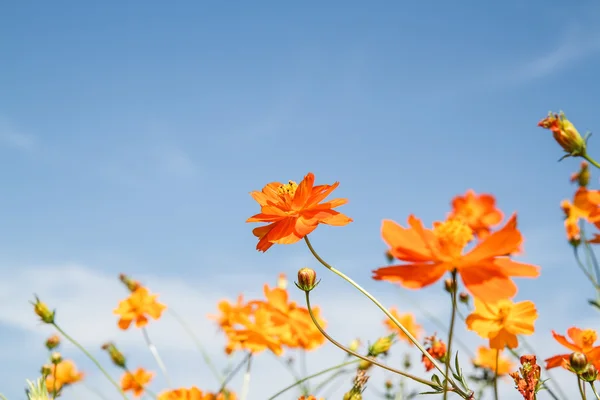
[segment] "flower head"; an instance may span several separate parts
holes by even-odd
[[[585,187],[579,187],[575,193],[572,204],[568,199],[561,202],[561,207],[565,215],[565,219],[564,224],[568,241],[576,241],[580,240],[580,231],[579,222],[583,220],[593,224],[600,225],[600,191],[596,190],[589,190]]]
[[[339,185],[338,181],[332,185],[322,185],[314,186],[314,174],[310,173],[298,184],[292,180],[287,184],[282,184],[278,182],[273,182],[266,185],[261,192],[255,191],[250,194],[261,205],[261,212],[249,218],[246,222],[264,222],[268,224],[254,229],[253,234],[260,239],[256,248],[260,251],[266,251],[274,244],[291,244],[295,243],[313,231],[321,223],[330,225],[339,226],[347,225],[352,219],[332,209],[347,203],[347,199],[336,199],[321,203]]]
[[[55,334],[51,336],[46,340],[45,345],[48,350],[52,350],[56,348],[60,345],[60,337],[57,335]]]
[[[45,303],[40,301],[40,300],[36,295],[36,300],[31,304],[34,306],[34,310],[35,314],[39,317],[41,321],[47,324],[54,324],[55,312],[51,311]]]
[[[588,362],[598,368],[600,368],[600,346],[594,346],[598,338],[596,331],[591,329],[581,329],[576,327],[572,327],[567,330],[568,338],[553,331],[552,334],[556,341],[571,351],[568,353],[556,355],[545,360],[547,369],[558,367],[562,367],[573,371],[573,369],[570,364],[570,357],[572,352],[577,352],[582,353],[586,356]]]
[[[159,319],[166,308],[166,306],[156,301],[158,295],[154,294],[151,295],[146,287],[139,287],[132,292],[128,298],[120,302],[114,313],[120,316],[118,323],[119,328],[126,331],[134,320],[137,327],[143,327],[147,325],[149,316],[155,319]]]
[[[572,123],[568,120],[562,111],[558,114],[550,112],[548,116],[539,122],[538,126],[552,131],[554,138],[557,142],[569,156],[583,156],[586,152],[586,144],[584,138],[579,133]]]
[[[190,388],[181,388],[162,392],[158,395],[157,400],[204,400],[205,396],[201,390],[194,386]]]
[[[391,307],[389,310],[392,315],[397,319],[400,324],[404,326],[412,336],[418,339],[421,335],[422,331],[421,325],[417,324],[414,315],[411,313],[406,313],[400,314],[396,307]],[[383,322],[388,329],[389,330],[397,334],[398,338],[407,342],[411,345],[413,345],[412,341],[408,338],[400,328],[390,319],[386,318]]]
[[[498,359],[498,370],[497,375],[504,375],[510,372],[513,367],[513,363],[508,359],[501,355],[502,350],[491,349],[481,345],[478,349],[477,355],[475,359],[473,359],[473,363],[476,367],[483,368],[490,370],[495,373],[496,371],[496,356],[498,351],[500,351]]]
[[[458,196],[453,199],[452,204],[453,209],[448,218],[458,218],[468,225],[476,236],[482,239],[490,234],[490,228],[501,223],[504,214],[495,206],[496,201],[493,195],[487,194],[477,194],[472,190],[468,190],[464,196]]]
[[[124,373],[121,379],[121,388],[124,392],[131,391],[133,392],[134,397],[141,397],[145,391],[144,387],[151,381],[154,375],[153,373],[147,371],[143,368],[138,368],[135,372],[127,371]]]
[[[507,346],[512,349],[518,347],[518,340],[517,335],[531,335],[534,331],[534,322],[538,316],[534,303],[530,301],[526,301],[514,303],[510,300],[502,300],[495,303],[486,303],[476,298],[474,312],[468,316],[466,320],[467,328],[474,331],[484,338],[489,339],[489,348],[500,350]]]
[[[517,288],[511,277],[538,277],[539,267],[514,261],[506,256],[519,250],[523,238],[517,228],[516,216],[511,217],[504,227],[488,236],[467,253],[463,255],[464,249],[474,236],[472,229],[460,219],[454,218],[435,223],[433,229],[425,229],[420,220],[411,215],[408,220],[409,227],[405,228],[390,220],[383,220],[382,231],[383,240],[390,246],[391,255],[405,263],[397,265],[379,268],[373,272],[373,280],[383,280],[400,284],[405,287],[415,289],[430,285],[439,280],[447,272],[457,270],[467,290],[474,296],[486,301],[494,301],[509,298],[515,295]]]
[[[522,395],[525,400],[535,400],[537,392],[542,388],[542,382],[540,382],[541,368],[536,361],[536,356],[532,355],[524,355],[519,358],[522,366],[517,372],[510,373],[510,375],[514,380],[517,389]]]
[[[82,380],[84,376],[84,373],[78,371],[74,362],[70,360],[62,360],[62,361],[55,363],[50,366],[50,372],[46,379],[46,386],[51,393],[56,393],[60,391],[62,387],[73,384]]]
[[[437,338],[436,334],[425,338],[424,342],[426,346],[426,351],[435,359],[441,361],[445,361],[445,357],[447,356],[447,348],[445,343],[441,340]],[[425,367],[426,371],[431,371],[434,367],[433,363],[424,355],[422,357],[422,361]]]

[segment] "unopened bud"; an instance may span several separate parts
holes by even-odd
[[[571,354],[569,358],[569,362],[571,367],[575,373],[579,373],[583,371],[587,365],[588,364],[588,360],[585,354],[580,352],[575,352]]]
[[[121,274],[120,273],[119,278],[124,285],[132,292],[133,292],[138,289],[141,285],[138,281],[132,279],[126,275],[125,274]]]
[[[452,279],[449,278],[444,281],[444,288],[447,292],[453,294],[456,289],[456,285]]]
[[[370,347],[369,351],[370,355],[375,356],[379,356],[380,354],[384,354],[388,352],[393,342],[395,335],[389,335],[391,336],[381,337]]]
[[[52,372],[53,366],[50,364],[45,364],[41,367],[41,371],[40,371],[42,376],[45,377],[51,374]]]
[[[42,322],[49,324],[54,324],[55,312],[50,310],[46,304],[40,301],[36,295],[36,302],[32,303],[34,307],[34,311],[40,318]]]
[[[403,365],[405,370],[406,370],[410,369],[411,365],[411,360],[409,354],[405,354]]]
[[[298,282],[295,284],[298,288],[306,292],[310,292],[312,290],[318,285],[316,272],[310,268],[301,268],[298,272]]]
[[[389,250],[387,251],[386,251],[385,255],[387,262],[391,264],[394,260],[395,258],[391,253]]]
[[[596,379],[598,375],[598,371],[594,365],[592,364],[587,364],[587,365],[584,369],[579,375],[584,381],[589,382],[594,382]]]
[[[468,293],[464,292],[460,292],[462,293],[459,293],[459,300],[460,302],[465,304],[469,304],[470,297]]]
[[[362,400],[362,394],[353,389],[348,392],[344,394],[343,400]]]
[[[577,182],[580,187],[587,187],[589,183],[590,179],[590,176],[589,165],[586,161],[582,161],[581,164],[580,170],[572,175],[571,178],[571,182]]]
[[[386,391],[387,389],[388,391],[392,389],[393,388],[393,384],[391,380],[386,380],[384,384],[385,384]]]
[[[355,339],[350,343],[351,344],[347,347],[351,350],[355,352],[356,351],[357,351],[361,344],[359,339]]]
[[[52,350],[59,346],[60,344],[60,340],[59,336],[55,335],[52,335],[46,340],[45,345],[48,350]]]
[[[569,156],[582,156],[586,154],[586,143],[584,138],[579,133],[572,123],[568,120],[563,112],[556,114],[550,112],[548,116],[537,124],[540,127],[551,130],[554,138],[567,154]]]
[[[62,360],[62,355],[58,352],[53,352],[50,357],[50,361],[54,364],[57,364],[61,362]]]
[[[373,365],[372,362],[362,359],[361,360],[358,365],[358,370],[365,371],[369,369]]]
[[[107,351],[113,363],[117,366],[124,369],[126,368],[126,360],[123,354],[118,350],[114,344],[109,342],[110,343],[105,343],[102,347],[102,349]]]

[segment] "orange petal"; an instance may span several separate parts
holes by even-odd
[[[538,277],[540,274],[540,268],[541,267],[529,264],[521,263],[514,261],[508,257],[498,257],[493,260],[494,265],[496,265],[500,267],[506,276],[519,277]]]
[[[568,341],[565,336],[557,334],[555,331],[552,331],[552,334],[555,340],[565,347],[575,352],[577,352],[582,351],[580,347],[573,344]]]
[[[557,355],[549,358],[545,360],[546,364],[546,369],[550,369],[564,366],[564,363],[569,359],[570,355],[571,354],[564,354],[560,355]]]
[[[383,220],[381,231],[383,239],[390,248],[391,253],[397,258],[404,261],[418,262],[423,261],[429,261],[434,258],[430,249],[415,230],[404,228],[392,220]]]
[[[445,264],[418,264],[399,265],[395,266],[383,267],[373,271],[373,280],[383,280],[395,283],[399,283],[408,288],[415,289],[421,288],[429,285],[437,281],[443,276],[447,269]]]
[[[499,300],[511,298],[516,294],[517,290],[516,286],[504,273],[493,266],[487,266],[483,265],[459,269],[459,273],[466,288],[475,296],[486,302],[492,303]]]
[[[488,236],[473,249],[462,258],[462,265],[471,265],[476,264],[483,260],[512,253],[519,249],[522,238],[520,233],[517,229],[516,213],[509,220],[504,227]]]
[[[298,209],[306,205],[313,190],[314,180],[315,178],[313,173],[308,173],[300,183],[297,188],[293,200],[292,205],[294,209]]]

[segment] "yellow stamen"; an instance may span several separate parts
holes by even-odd
[[[590,329],[587,329],[582,331],[582,344],[584,348],[591,348],[596,341],[597,339],[597,335],[595,331]]]
[[[464,248],[473,238],[473,232],[470,227],[460,220],[458,219],[449,219],[449,220],[436,224],[433,230],[435,236],[436,236],[440,249],[440,251],[454,258],[460,257]]]
[[[503,305],[499,307],[498,312],[498,320],[501,325],[504,325],[508,316],[510,313],[512,306],[507,304],[508,305]]]
[[[278,191],[279,194],[282,195],[288,194],[292,197],[294,196],[298,185],[297,183],[291,180],[287,182],[289,183],[279,186]]]

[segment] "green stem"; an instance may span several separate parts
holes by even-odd
[[[197,348],[201,354],[205,362],[219,383],[223,382],[224,378],[218,371],[200,341],[189,326],[178,313],[176,313],[173,309],[169,309],[169,311],[190,337],[194,342]]]
[[[589,382],[593,392],[597,400],[600,400],[600,397],[597,392],[594,385],[594,384],[593,380],[592,382]]]
[[[250,373],[252,357],[252,353],[251,352],[247,360],[247,364],[246,371],[244,375],[243,383],[240,394],[240,400],[246,400],[249,391],[250,377]]]
[[[307,396],[312,393],[315,397],[317,395],[319,391],[323,389],[327,384],[331,383],[337,378],[349,372],[350,371],[344,370],[338,370],[328,378],[322,382],[321,382],[317,385],[315,387],[311,393],[306,394],[306,397]]]
[[[307,308],[314,324],[321,333],[334,345],[344,351],[372,364],[402,376],[405,376],[415,381],[433,388],[438,388],[439,386],[435,383],[393,368],[379,362],[373,358],[368,358],[357,353],[338,342],[328,335],[320,325],[315,317],[310,304],[310,296],[308,291],[305,292]]]
[[[296,372],[290,363],[285,361],[281,357],[276,355],[276,354],[271,352],[275,359],[279,361],[290,373],[294,379],[294,380],[299,381],[300,377]],[[310,394],[309,387],[306,385],[301,385],[301,391],[303,395],[307,396]],[[307,373],[303,374],[307,376]]]
[[[590,273],[586,268],[579,256],[577,248],[574,248],[574,255],[578,266],[592,284],[596,290],[599,290],[600,288],[596,280]]]
[[[244,358],[228,375],[223,381],[219,389],[218,393],[222,393],[226,388],[226,387],[229,382],[239,371],[248,361],[252,356],[252,352],[248,352],[248,354]]]
[[[585,152],[581,157],[588,161],[591,164],[600,169],[600,164],[597,162],[586,153],[588,152]]]
[[[448,373],[450,368],[450,364],[452,357],[452,351],[451,349],[453,338],[454,329],[457,311],[457,271],[458,270],[454,269],[451,274],[451,291],[452,289],[451,296],[452,308],[451,317],[448,335],[447,348],[445,364],[445,371],[444,376],[448,376]],[[447,385],[444,389],[443,399],[446,400],[448,395]]]
[[[273,400],[289,390],[290,390],[306,381],[325,374],[340,368],[350,365],[355,364],[359,362],[359,360],[351,360],[353,361],[348,361],[329,368],[323,370],[308,376],[286,387],[269,398],[268,400]]]
[[[111,383],[119,392],[123,398],[123,399],[128,400],[128,398],[125,394],[120,386],[107,372],[100,364],[81,344],[71,337],[54,322],[52,324],[56,330],[64,336],[68,340],[83,352],[96,366]]]
[[[585,395],[583,382],[579,376],[577,376],[577,384],[582,400],[586,400],[586,395]]]
[[[450,385],[464,398],[468,398],[468,394],[463,391],[454,381],[454,380],[445,373],[436,361],[410,332],[386,309],[377,299],[346,275],[332,266],[322,259],[314,249],[307,235],[304,238],[307,245],[311,253],[322,265],[349,283],[374,303],[410,340],[432,364],[443,376]]]
[[[499,400],[498,389],[498,376],[499,358],[499,354],[500,354],[498,349],[496,349],[495,365],[494,378],[493,377],[494,396],[495,400]]]
[[[165,378],[167,385],[171,388],[173,388],[172,382],[167,372],[166,367],[161,358],[155,345],[151,341],[147,331],[146,327],[142,327],[142,332],[146,343],[149,350],[155,359]]]

